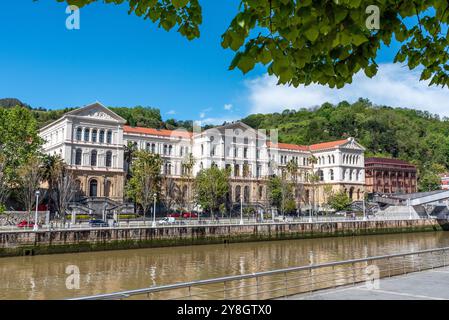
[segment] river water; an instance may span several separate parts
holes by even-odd
[[[310,264],[396,253],[402,253],[425,249],[449,246],[449,232],[426,232],[417,233],[297,240],[246,243],[222,245],[214,245],[130,250],[23,257],[0,258],[0,299],[59,299],[134,289],[158,285],[249,273]],[[66,281],[69,275],[65,273],[74,269],[78,268],[80,272],[80,289],[67,290]]]

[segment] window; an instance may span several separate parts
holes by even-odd
[[[91,158],[90,160],[91,166],[96,166],[97,164],[97,151],[95,150],[94,149],[91,153]]]
[[[76,151],[75,160],[75,165],[81,165],[82,161],[82,151],[81,149],[77,149]]]
[[[333,169],[330,169],[329,174],[329,178],[330,180],[334,180],[334,173]]]
[[[238,164],[237,163],[234,167],[234,176],[239,177],[240,175],[240,168]]]
[[[248,156],[248,148],[244,148],[244,158],[247,158]]]
[[[107,133],[107,142],[108,144],[112,144],[112,131],[109,130]]]
[[[256,172],[257,178],[260,178],[261,176],[262,168],[259,164],[259,166],[257,166]]]
[[[90,130],[89,129],[85,129],[84,132],[84,141],[87,141],[85,142],[89,141]]]
[[[322,181],[324,180],[324,175],[322,170],[318,170],[317,175],[318,173],[319,180]]]
[[[244,140],[244,144],[247,145],[249,140],[248,141],[248,137],[245,137]]]
[[[89,186],[89,193],[90,197],[97,197],[97,188],[98,184],[97,180],[94,179],[90,181]]]
[[[106,153],[106,167],[111,167],[112,165],[112,153],[113,152],[109,151],[107,152]]]
[[[82,137],[82,128],[77,128],[76,133],[76,139],[77,141],[81,141]]]
[[[201,145],[201,155],[204,155],[204,145]]]
[[[92,131],[92,142],[96,143],[97,141],[97,132],[98,132],[96,129]]]
[[[182,145],[180,148],[180,155],[182,158],[183,154],[184,148]]]
[[[172,155],[173,146],[171,145],[169,145],[168,150],[168,155]]]
[[[99,141],[100,143],[104,143],[105,134],[104,130],[100,130],[99,137]]]
[[[262,200],[263,198],[263,186],[259,186],[259,199]]]

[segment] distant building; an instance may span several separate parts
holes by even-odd
[[[441,180],[441,184],[440,188],[444,190],[449,190],[449,173],[445,173],[440,175]]]
[[[365,158],[365,188],[367,193],[412,193],[417,192],[417,171],[415,166],[405,161],[396,159],[384,158]]]

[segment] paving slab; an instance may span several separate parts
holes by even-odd
[[[361,285],[349,286],[333,289],[322,290],[309,294],[301,294],[288,297],[289,300],[449,300],[449,267],[448,267],[412,273],[406,275],[380,279],[378,289],[369,289],[365,284]]]

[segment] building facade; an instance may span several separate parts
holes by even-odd
[[[415,166],[403,160],[384,158],[365,158],[365,167],[366,177],[365,175],[366,189],[366,193],[413,193],[417,192],[417,171]]]
[[[126,166],[124,159],[124,147],[130,144],[139,149],[159,154],[163,162],[161,170],[163,177],[173,179],[178,182],[185,180],[187,176],[194,177],[200,170],[214,166],[221,168],[228,168],[231,172],[231,190],[228,196],[229,202],[238,203],[242,198],[245,203],[268,203],[267,186],[268,178],[273,175],[281,175],[294,182],[295,198],[299,205],[307,207],[311,202],[321,204],[326,202],[330,193],[344,189],[353,200],[363,199],[365,188],[365,171],[364,148],[352,138],[306,146],[278,143],[276,131],[268,133],[262,130],[256,130],[241,122],[233,123],[203,131],[198,127],[194,127],[193,133],[182,130],[164,130],[127,126],[125,120],[99,103],[94,103],[66,114],[60,119],[43,128],[39,133],[45,141],[43,148],[46,154],[59,154],[75,173],[77,186],[80,193],[87,197],[104,197],[119,201],[123,201]],[[190,155],[194,160],[193,171],[186,173],[183,164]],[[192,193],[191,186],[187,183],[183,187],[187,193]],[[317,181],[311,182],[311,175],[319,176]],[[290,169],[293,162],[296,168],[294,172]]]

